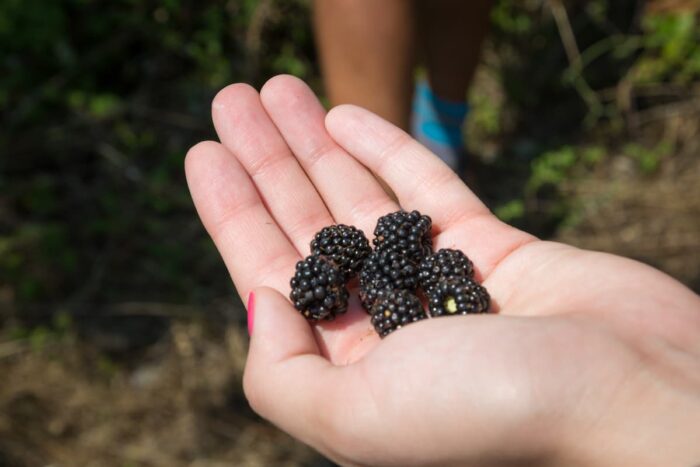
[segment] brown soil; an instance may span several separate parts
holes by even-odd
[[[664,158],[656,174],[642,175],[627,156],[616,156],[594,173],[565,185],[564,192],[573,199],[577,200],[579,221],[572,226],[560,229],[556,236],[557,240],[589,249],[604,251],[637,259],[664,271],[700,293],[700,142],[693,136],[700,127],[698,119],[680,119],[676,121],[668,120],[664,128],[681,126],[691,133],[682,138],[678,151]]]
[[[98,466],[102,467],[181,466],[213,467],[224,466],[330,465],[312,450],[279,431],[258,417],[249,409],[242,393],[241,380],[247,345],[247,335],[244,329],[230,325],[219,339],[207,334],[206,325],[190,320],[178,320],[172,323],[166,336],[140,355],[131,355],[129,367],[117,364],[71,334],[47,344],[41,349],[20,346],[0,357],[0,374],[4,375],[0,389],[0,466]]]

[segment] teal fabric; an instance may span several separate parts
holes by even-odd
[[[469,112],[469,108],[466,102],[455,102],[444,100],[433,93],[426,81],[421,81],[416,86],[413,103],[413,128],[414,136],[423,142],[434,143],[441,145],[446,145],[460,151],[463,149],[464,143],[462,132],[462,125]]]

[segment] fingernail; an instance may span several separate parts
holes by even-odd
[[[255,296],[253,290],[249,294],[247,302],[247,323],[248,331],[249,335],[252,335],[254,322],[254,316]]]

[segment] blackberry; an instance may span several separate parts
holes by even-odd
[[[390,291],[400,289],[415,291],[418,286],[418,269],[416,264],[409,258],[395,251],[373,251],[366,259],[360,273],[360,297],[365,308],[368,312],[380,294],[386,289]]]
[[[381,281],[371,281],[369,284],[361,285],[358,294],[363,307],[367,313],[371,313],[371,309],[377,300],[386,296],[395,290],[388,286],[382,284]]]
[[[451,278],[442,281],[428,293],[428,303],[430,316],[435,317],[462,314],[487,313],[490,305],[490,298],[486,289],[471,279],[462,277],[463,278]]]
[[[416,210],[411,212],[401,211],[388,214],[379,219],[374,232],[375,237],[373,240],[376,250],[387,251],[395,251],[408,256],[415,261],[419,261],[424,257],[430,255],[432,251],[432,239],[430,235],[432,222],[429,216],[422,215]]]
[[[345,279],[339,268],[330,259],[323,256],[316,256],[312,255],[297,263],[295,273],[290,282],[291,287],[290,298],[296,308],[310,321],[317,321],[322,319],[331,320],[337,315],[345,312],[348,304],[348,292]]]
[[[474,271],[472,262],[466,256],[462,251],[450,249],[442,249],[437,252],[423,259],[419,265],[419,278],[420,286],[428,293],[441,281],[451,278],[460,277],[473,278]]]
[[[348,280],[357,274],[362,266],[362,261],[372,252],[369,242],[362,231],[352,226],[338,224],[324,228],[316,234],[310,245],[312,254],[317,255],[323,255],[331,259],[340,269]]]
[[[405,325],[428,318],[419,299],[413,294],[406,290],[395,290],[377,300],[371,310],[371,321],[376,331],[382,338]]]

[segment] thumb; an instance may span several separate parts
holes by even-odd
[[[248,327],[251,339],[248,361],[255,357],[266,364],[277,363],[292,356],[306,354],[312,354],[319,355],[320,353],[312,328],[299,312],[295,310],[289,300],[274,289],[267,287],[260,287],[250,292],[248,303]]]
[[[307,442],[312,441],[312,432],[318,430],[319,403],[337,384],[332,364],[321,356],[312,328],[303,316],[293,308],[288,299],[275,290],[267,287],[261,287],[252,291],[248,303],[248,314],[253,323],[250,346],[243,381],[245,394],[253,410],[291,434]]]

